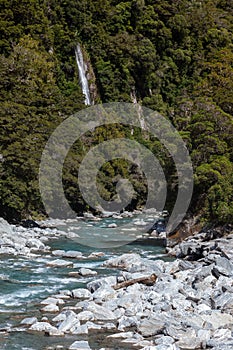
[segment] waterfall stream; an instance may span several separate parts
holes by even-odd
[[[91,105],[91,100],[89,88],[88,81],[86,77],[86,72],[87,68],[84,62],[83,57],[83,55],[79,43],[75,49],[75,53],[77,65],[78,67],[80,82],[83,94],[84,94],[85,98],[85,105]]]

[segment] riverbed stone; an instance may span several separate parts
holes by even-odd
[[[114,320],[115,318],[115,317],[114,313],[110,310],[107,309],[107,308],[97,304],[95,302],[91,301],[88,303],[87,310],[87,311],[91,311],[93,313],[95,321],[96,320],[104,320],[102,321],[109,320]]]
[[[103,285],[95,291],[92,295],[93,299],[100,299],[102,301],[112,300],[116,295],[117,294],[116,292],[111,286],[107,285]]]
[[[76,251],[65,251],[63,255],[62,256],[62,257],[67,258],[79,259],[83,257],[83,256],[82,252]]]
[[[158,334],[162,334],[164,330],[165,326],[165,325],[164,321],[158,320],[160,319],[149,318],[148,319],[144,319],[138,324],[137,329],[137,330],[141,335],[145,337],[154,336]]]
[[[6,235],[10,236],[12,235],[13,237],[13,231],[11,226],[6,220],[1,217],[0,218],[0,232],[1,238],[4,234],[8,234]]]
[[[85,268],[81,268],[79,271],[79,274],[82,276],[92,276],[97,275],[97,272],[90,269]]]
[[[50,267],[57,267],[61,268],[68,267],[72,267],[73,265],[74,264],[70,261],[68,261],[60,259],[56,259],[56,260],[51,261],[47,263],[47,266]]]
[[[113,258],[111,258],[104,263],[103,265],[110,268],[114,268],[112,267],[129,270],[133,265],[140,265],[141,263],[141,258],[139,254],[138,254],[132,253],[134,254],[124,254],[119,257]]]
[[[88,341],[76,341],[70,345],[69,350],[91,350],[90,345],[89,347]]]
[[[55,250],[51,252],[53,256],[63,257],[62,256],[64,255],[65,251],[63,250]]]
[[[87,287],[90,292],[93,293],[100,287],[105,285],[112,286],[116,284],[116,277],[114,276],[110,276],[102,278],[87,283]]]
[[[51,325],[47,322],[37,322],[33,324],[29,329],[29,330],[34,331],[42,332],[57,331],[57,328]]]
[[[74,321],[75,320],[77,315],[76,314],[74,311],[70,310],[64,310],[52,319],[53,322],[61,322],[65,320],[69,317],[73,316]]]
[[[44,300],[40,302],[42,303],[40,304],[44,305],[53,304],[57,305],[60,304],[64,304],[64,301],[61,299],[53,297],[49,297]]]
[[[233,316],[226,313],[222,313],[216,310],[212,310],[211,313],[207,314],[202,314],[201,317],[204,321],[209,323],[210,324],[212,329],[216,330],[219,328],[230,326],[232,327],[233,323]]]
[[[79,320],[74,313],[70,313],[65,320],[64,320],[59,324],[58,329],[58,330],[62,332],[66,332],[71,331],[69,330],[75,326],[80,326],[80,322]]]
[[[88,330],[98,330],[103,329],[103,325],[98,324],[88,321],[87,320],[86,325],[88,328]]]
[[[90,311],[83,311],[79,313],[78,313],[76,317],[81,321],[89,321],[94,320],[94,314]]]
[[[196,349],[200,349],[201,347],[201,340],[199,339],[195,336],[191,336],[191,337],[187,335],[187,338],[186,336],[179,339],[180,340],[176,342],[176,346],[181,349],[183,350]]]
[[[0,254],[11,255],[16,255],[17,253],[16,249],[15,249],[11,247],[7,247],[1,246],[0,249]]]
[[[72,290],[72,294],[73,298],[88,299],[91,297],[91,294],[89,290],[87,289],[81,288],[76,289]]]
[[[175,341],[172,337],[163,335],[161,336],[159,336],[154,340],[156,345],[162,344],[166,345],[173,344]]]
[[[34,238],[29,238],[31,239],[28,239],[26,243],[26,247],[31,248],[35,248],[37,250],[43,250],[45,249],[45,245],[38,239]]]
[[[49,304],[45,306],[41,309],[42,312],[49,313],[54,313],[59,312],[59,308],[56,304],[52,303],[53,304]]]
[[[27,326],[32,325],[37,322],[38,322],[38,319],[35,317],[26,317],[28,318],[24,318],[20,323],[24,325],[29,325]]]
[[[82,335],[87,335],[89,330],[87,325],[85,324],[81,325],[77,323],[71,328],[70,327],[70,332],[71,334]]]

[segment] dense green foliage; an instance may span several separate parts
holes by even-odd
[[[0,206],[1,214],[8,217],[34,215],[44,212],[38,189],[38,169],[42,150],[52,131],[66,117],[84,107],[84,100],[78,81],[78,73],[75,61],[74,48],[77,42],[81,43],[91,72],[90,83],[95,86],[95,102],[132,101],[133,94],[142,105],[156,110],[171,120],[185,141],[190,152],[195,172],[195,186],[191,210],[194,214],[201,213],[206,219],[221,223],[233,221],[233,200],[232,196],[233,176],[233,39],[233,4],[231,0],[133,0],[129,1],[109,0],[0,0],[1,8],[0,74],[1,94]],[[67,197],[78,212],[86,208],[77,187],[78,166],[84,154],[91,146],[109,137],[131,137],[137,139],[157,154],[163,166],[168,181],[169,199],[167,206],[171,206],[177,192],[174,165],[157,140],[136,130],[132,136],[127,128],[110,128],[108,130],[101,128],[74,145],[67,158],[64,171],[64,183]],[[114,197],[114,185],[119,174],[131,179],[137,192],[131,207],[141,205],[146,194],[146,182],[139,170],[123,160],[106,163],[101,170],[98,184],[101,193],[107,200]]]

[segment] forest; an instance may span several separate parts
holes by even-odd
[[[189,212],[193,216],[199,215],[203,221],[222,225],[233,221],[233,4],[232,0],[133,0],[129,1],[107,0],[0,0],[1,13],[0,66],[1,101],[0,112],[0,211],[1,215],[11,221],[29,217],[42,219],[46,214],[40,196],[38,178],[41,155],[47,141],[55,128],[69,116],[85,108],[75,56],[75,47],[80,43],[88,69],[88,78],[92,101],[96,104],[111,102],[132,102],[133,97],[141,105],[157,111],[171,122],[179,132],[189,150],[194,171],[194,190]],[[85,152],[102,140],[117,137],[129,137],[143,144],[155,153],[163,167],[168,186],[166,208],[170,212],[177,194],[177,178],[172,160],[157,139],[139,129],[132,135],[127,127],[111,125],[107,128],[101,126],[74,144],[66,159],[63,172],[63,183],[66,196],[72,207],[78,214],[90,209],[83,199],[77,186],[79,165]],[[107,200],[111,200],[115,193],[115,179],[119,175],[129,179],[135,190],[134,198],[130,205],[129,210],[142,207],[147,194],[146,179],[134,165],[123,158],[105,163],[99,174],[98,183],[100,194]]]

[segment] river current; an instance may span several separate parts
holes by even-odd
[[[37,316],[41,320],[41,314],[39,310],[41,307],[40,302],[48,296],[54,294],[63,289],[68,289],[85,288],[87,282],[93,279],[93,277],[85,277],[77,278],[69,276],[69,272],[82,267],[90,268],[98,272],[97,278],[117,274],[118,270],[102,268],[102,263],[109,258],[115,256],[131,252],[138,253],[145,257],[152,259],[162,258],[166,259],[164,248],[157,246],[142,246],[134,243],[130,245],[123,245],[119,247],[112,247],[101,249],[82,245],[76,241],[69,239],[60,238],[47,243],[52,250],[61,249],[66,251],[71,250],[81,251],[86,257],[93,252],[102,251],[105,255],[99,259],[91,258],[87,258],[83,260],[71,259],[74,264],[73,268],[52,268],[47,266],[48,262],[54,260],[54,257],[47,253],[33,257],[34,258],[19,256],[2,256],[0,262],[0,349],[9,350],[38,350],[55,349],[57,345],[62,345],[66,348],[79,337],[75,336],[67,336],[63,338],[57,337],[46,337],[39,334],[26,333],[20,325],[20,321],[26,317]],[[96,349],[101,348],[101,344],[95,343],[95,339],[89,339],[89,343]],[[113,221],[105,220],[108,224]]]

